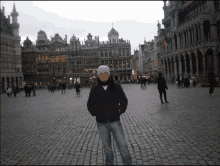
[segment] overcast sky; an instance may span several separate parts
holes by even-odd
[[[50,36],[54,36],[57,32],[64,39],[66,34],[68,44],[73,34],[82,42],[90,32],[94,37],[99,36],[100,41],[108,41],[108,33],[112,27],[112,22],[114,27],[119,33],[119,38],[122,38],[126,40],[130,40],[132,53],[134,49],[138,48],[139,43],[143,45],[145,37],[147,41],[154,39],[157,34],[157,22],[159,21],[163,27],[161,22],[164,17],[163,6],[163,1],[46,1],[15,1],[16,9],[19,14],[18,18],[18,22],[20,25],[19,34],[21,37],[21,45],[27,36],[35,45],[37,37],[37,33],[41,30],[45,31],[49,40],[50,40]],[[5,6],[5,14],[7,18],[12,11],[14,1],[1,1],[1,6]],[[12,24],[12,17],[11,22]]]

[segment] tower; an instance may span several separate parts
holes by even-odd
[[[18,14],[18,12],[16,10],[15,4],[14,2],[12,13],[11,11],[12,21],[12,29],[13,33],[15,36],[19,36],[19,25],[17,20]]]
[[[119,34],[112,26],[112,28],[108,34],[108,36],[109,42],[114,43],[118,43]]]
[[[159,22],[159,20],[157,25],[158,29],[157,36],[159,36],[160,35],[161,25]]]

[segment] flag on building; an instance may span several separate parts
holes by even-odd
[[[169,41],[166,36],[166,34],[163,40],[164,45],[163,46],[164,51],[165,49],[165,47],[166,49],[169,43]]]

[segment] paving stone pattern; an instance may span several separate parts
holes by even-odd
[[[158,91],[155,84],[148,85],[146,89],[140,89],[140,85],[134,84],[126,84],[122,86],[128,99],[128,106],[125,114],[121,115],[121,120],[126,140],[134,165],[148,165],[152,164],[179,165],[197,164],[220,165],[220,88],[215,89],[215,96],[211,97],[208,92],[209,88],[195,87],[179,89],[174,85],[168,85],[167,96],[169,104],[161,104]],[[95,118],[90,115],[86,106],[90,89],[87,88],[82,90],[81,96],[77,98],[75,90],[69,90],[63,95],[60,90],[53,93],[46,90],[37,90],[36,96],[26,97],[23,91],[15,97],[8,98],[6,94],[1,94],[1,165],[8,165],[101,165],[105,164],[105,157],[104,152],[97,128]],[[123,165],[120,154],[115,142],[112,138],[113,149],[115,157],[115,164]]]

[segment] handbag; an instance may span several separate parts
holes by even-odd
[[[192,78],[190,81],[191,85],[193,82]]]
[[[178,81],[176,81],[176,84],[178,84]]]

